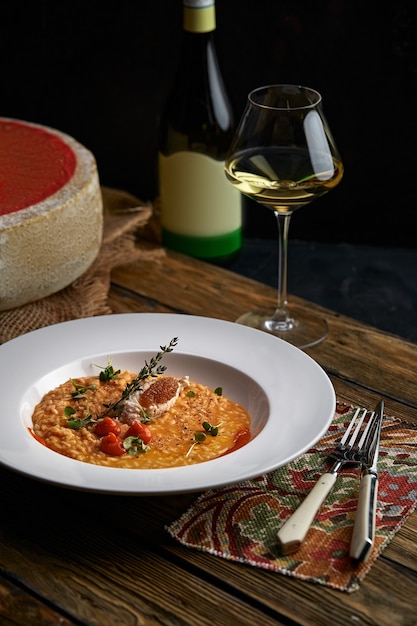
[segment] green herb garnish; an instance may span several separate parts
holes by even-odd
[[[108,363],[106,367],[104,369],[102,366],[96,365],[96,367],[100,367],[102,370],[99,375],[99,380],[102,382],[106,382],[117,378],[121,372],[121,370],[119,369],[115,371],[111,363],[111,358],[108,358]]]
[[[74,381],[76,380],[71,380],[71,382],[75,389],[76,390],[71,393],[71,397],[75,399],[81,399],[85,397],[88,390],[92,390],[96,389],[96,385],[93,384],[88,386],[79,385],[79,384]]]
[[[123,447],[130,455],[135,456],[139,453],[147,452],[151,448],[146,444],[138,437],[134,436],[130,436],[125,438],[123,442]]]
[[[194,434],[194,441],[187,452],[185,456],[188,457],[195,445],[202,443],[206,440],[208,434],[214,437],[218,435],[218,428],[223,424],[221,423],[215,426],[211,425],[209,422],[205,421],[201,424],[205,432],[199,431]]]
[[[64,410],[64,415],[69,418],[67,422],[68,427],[72,429],[77,430],[86,426],[90,423],[95,421],[90,413],[83,419],[69,417],[77,412],[71,406],[67,406]]]
[[[218,425],[214,426],[209,423],[209,422],[206,421],[202,423],[202,425],[205,431],[209,434],[214,437],[218,435],[218,430],[219,426],[223,423],[219,423]]]

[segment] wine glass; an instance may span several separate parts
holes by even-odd
[[[343,165],[322,110],[322,97],[316,90],[298,85],[270,85],[255,89],[249,94],[247,104],[226,157],[225,170],[227,179],[243,193],[274,212],[277,219],[279,236],[278,279],[278,293],[277,306],[271,310],[258,310],[247,313],[238,318],[236,322],[266,331],[287,341],[300,348],[304,348],[317,344],[328,335],[328,327],[326,321],[312,314],[298,312],[296,317],[289,312],[287,298],[287,251],[289,223],[293,212],[325,194],[339,183],[343,175]]]

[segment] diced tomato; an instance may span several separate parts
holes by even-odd
[[[132,424],[128,429],[125,435],[125,437],[133,436],[141,439],[144,444],[148,444],[152,438],[152,434],[149,428],[144,424],[136,420]]]
[[[123,447],[123,443],[122,439],[118,437],[115,433],[111,432],[102,438],[100,442],[100,450],[105,453],[111,456],[120,456],[126,453],[125,449]]]
[[[113,433],[118,436],[121,432],[121,428],[118,422],[114,419],[108,416],[107,416],[102,419],[95,424],[94,432],[97,436],[102,437],[111,433]]]
[[[242,447],[248,443],[250,439],[250,432],[249,428],[245,428],[237,432],[235,436],[234,441],[232,447],[227,450],[222,456],[233,452]]]

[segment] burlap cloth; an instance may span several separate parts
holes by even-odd
[[[116,266],[142,258],[157,259],[165,254],[161,247],[149,245],[148,241],[142,246],[147,228],[146,240],[152,228],[153,207],[151,203],[145,203],[129,193],[111,188],[102,187],[104,210],[103,240],[98,256],[90,268],[79,278],[63,290],[37,301],[6,311],[0,312],[0,344],[30,331],[53,324],[75,319],[112,313],[108,300],[111,270]],[[153,240],[158,238],[154,233]]]

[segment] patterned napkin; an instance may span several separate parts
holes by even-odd
[[[300,550],[286,557],[280,555],[276,543],[276,532],[311,489],[322,472],[330,467],[327,454],[341,438],[352,415],[353,406],[338,402],[333,422],[326,435],[304,455],[271,473],[227,487],[202,493],[182,516],[167,527],[167,531],[182,544],[228,559],[270,570],[306,581],[318,583],[346,592],[353,592],[357,589],[379,555],[417,506],[417,425],[403,422],[396,418],[384,416],[379,459],[379,483],[375,542],[371,555],[366,563],[357,564],[349,558],[350,541],[357,503],[360,469],[349,466],[345,466],[317,516]]]

